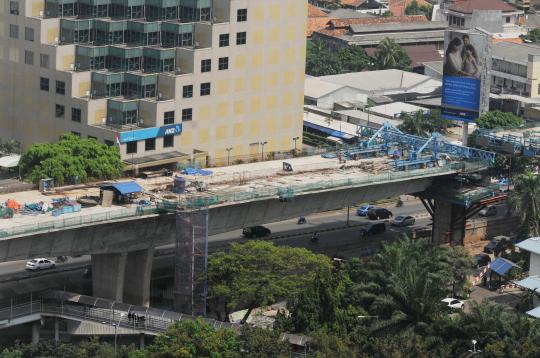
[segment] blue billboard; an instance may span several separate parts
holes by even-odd
[[[490,63],[488,39],[484,34],[467,31],[446,31],[444,66],[443,71],[443,80],[441,110],[441,117],[448,119],[469,122],[474,122],[480,115],[489,100],[482,97],[489,96],[489,90],[486,91],[487,86],[485,74]]]
[[[155,127],[142,129],[119,133],[117,138],[120,143],[124,143],[143,140],[154,138],[158,138],[171,135],[177,135],[181,134],[182,130],[182,124],[175,124],[159,127]]]

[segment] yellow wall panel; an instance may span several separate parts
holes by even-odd
[[[276,109],[277,105],[277,96],[273,95],[271,95],[267,97],[267,110],[272,110]]]
[[[227,116],[228,114],[228,103],[224,102],[220,102],[222,103],[218,103],[216,110],[216,114],[218,118],[219,119],[220,119]]]
[[[244,114],[245,110],[245,104],[243,100],[239,101],[235,101],[233,106],[235,115],[239,115]]]
[[[102,118],[106,118],[106,109],[104,108],[100,109],[97,109],[95,112],[94,116],[94,120],[93,124],[101,124],[102,122]],[[91,124],[93,123],[88,123]]]
[[[267,80],[267,85],[270,87],[275,87],[278,83],[279,78],[279,74],[277,73],[272,73],[268,75]]]
[[[62,58],[62,69],[65,70],[70,70],[71,68],[71,64],[74,64],[75,60],[75,56],[74,54],[72,55],[64,55]]]
[[[244,54],[240,54],[236,56],[234,65],[236,69],[241,69],[245,68],[246,64],[246,55]]]
[[[282,128],[285,129],[291,129],[293,126],[294,118],[289,115],[287,115],[283,117],[282,122]]]
[[[233,137],[237,138],[243,136],[243,124],[241,123],[235,123],[233,126]]]
[[[295,49],[293,48],[286,48],[285,51],[284,56],[285,60],[287,63],[292,62],[295,60]]]
[[[228,127],[226,126],[217,126],[216,129],[216,139],[218,140],[222,140],[227,138],[227,131]]]
[[[284,75],[284,84],[286,85],[290,85],[294,83],[294,72],[292,71],[287,70],[286,72],[285,70],[283,77]]]
[[[273,117],[267,117],[265,120],[265,126],[268,132],[271,133],[275,133],[276,129],[276,122]]]
[[[263,5],[257,5],[254,9],[254,19],[257,21],[262,21],[264,18],[264,9]]]
[[[199,108],[199,115],[198,119],[203,120],[209,120],[211,116],[211,108],[208,106],[204,106]]]
[[[261,102],[259,97],[257,97],[251,99],[250,108],[250,112],[252,113],[256,113],[260,111],[261,107]]]
[[[251,121],[250,124],[250,135],[255,136],[256,136],[260,135],[260,125],[259,121]]]
[[[245,80],[242,76],[241,78],[237,78],[235,81],[235,91],[238,92],[244,91],[246,89]]]
[[[284,31],[284,36],[285,40],[290,41],[295,39],[297,27],[292,26],[288,26]]]
[[[229,85],[228,80],[219,80],[217,83],[217,93],[221,95],[226,94],[229,90]]]
[[[207,144],[209,141],[209,129],[207,128],[201,128],[199,131],[199,135],[198,142],[201,144]]]
[[[269,51],[268,56],[268,63],[272,65],[275,65],[279,63],[279,53],[277,49],[273,49]]]
[[[86,92],[90,90],[90,82],[81,82],[80,84],[79,82],[78,95],[79,96],[81,97],[86,95]]]
[[[294,99],[294,95],[290,92],[286,92],[283,96],[283,104],[285,107],[289,107],[293,105]]]
[[[33,17],[37,17],[40,16],[40,11],[41,13],[44,9],[44,2],[37,2],[32,4],[32,11],[31,9],[32,15]]]
[[[264,40],[264,33],[262,29],[258,29],[260,30],[255,30],[252,35],[251,43],[254,44],[259,45],[263,44]]]
[[[292,17],[296,16],[297,12],[297,8],[296,3],[292,2],[291,1],[287,7],[287,12],[290,17]]]
[[[271,4],[270,9],[270,19],[273,20],[279,20],[280,18],[280,6],[277,4]]]
[[[259,90],[261,89],[262,81],[260,76],[256,75],[252,77],[251,82],[251,89],[254,90]]]
[[[271,42],[276,43],[280,41],[281,28],[279,27],[272,27],[269,32],[267,38],[268,42]]]
[[[47,34],[47,42],[50,43],[56,42],[55,41],[55,39],[59,38],[59,27],[55,28],[48,29]]]
[[[252,65],[253,67],[257,67],[261,66],[263,62],[263,58],[262,53],[254,53],[252,57]]]
[[[187,132],[182,132],[180,139],[181,144],[184,145],[189,146],[193,145],[193,135],[191,131],[185,131]]]

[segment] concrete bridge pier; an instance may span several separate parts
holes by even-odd
[[[432,238],[433,242],[439,244],[462,245],[465,236],[466,214],[466,210],[465,206],[455,204],[439,199],[435,199],[433,202],[433,221]]]
[[[99,254],[92,254],[92,278],[93,296],[104,298],[140,306],[149,306],[150,292],[150,285],[152,262],[154,251],[153,247],[141,250],[121,253]]]
[[[32,331],[31,340],[32,344],[36,344],[39,343],[40,337],[40,330],[41,322],[39,321],[37,321],[32,323]]]

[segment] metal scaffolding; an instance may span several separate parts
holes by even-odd
[[[208,206],[197,210],[182,211],[176,212],[176,232],[175,255],[175,279],[174,298],[176,311],[196,316],[206,316],[207,280],[206,280],[208,256]]]

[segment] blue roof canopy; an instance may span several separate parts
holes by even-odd
[[[304,126],[316,130],[334,137],[342,139],[347,140],[354,138],[354,136],[350,134],[346,133],[326,127],[325,127],[308,122],[304,121]]]
[[[499,275],[502,276],[506,275],[510,270],[513,267],[518,267],[517,265],[510,261],[506,259],[500,257],[493,261],[490,265],[490,269]]]
[[[101,186],[102,189],[107,188],[112,188],[116,190],[119,194],[124,195],[142,192],[143,188],[134,181],[128,181],[130,182],[125,182],[115,183],[105,184]]]

